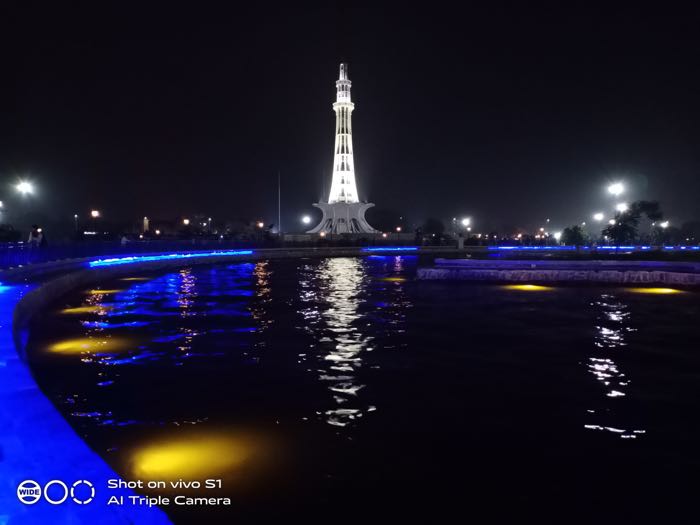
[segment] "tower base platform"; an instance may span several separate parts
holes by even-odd
[[[323,212],[323,217],[320,223],[314,228],[306,233],[320,233],[322,232],[330,234],[357,233],[380,233],[369,225],[365,218],[366,210],[374,206],[374,203],[359,203],[336,202],[334,203],[318,203],[312,204]]]

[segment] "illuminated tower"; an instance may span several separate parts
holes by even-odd
[[[364,217],[366,210],[373,206],[372,203],[360,202],[357,192],[353,153],[351,115],[354,108],[351,98],[351,82],[348,77],[348,66],[343,62],[340,66],[339,78],[336,82],[337,94],[333,108],[336,114],[336,127],[332,184],[328,201],[313,204],[323,212],[321,223],[307,233],[379,233],[368,224]]]

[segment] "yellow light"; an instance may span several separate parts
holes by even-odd
[[[104,290],[100,289],[94,289],[86,292],[86,294],[95,295],[100,295],[115,294],[123,291],[124,290],[118,289],[108,289]]]
[[[672,294],[685,293],[681,290],[672,288],[656,287],[638,287],[634,288],[628,288],[627,290],[635,293],[650,294],[661,294],[663,295]]]
[[[65,340],[49,345],[48,350],[53,353],[77,354],[84,353],[96,353],[122,351],[133,348],[128,339],[116,338],[96,338],[84,337]]]
[[[514,284],[510,285],[505,285],[504,288],[509,290],[528,291],[550,291],[555,289],[552,287],[539,285],[529,284]]]
[[[387,277],[381,279],[382,281],[395,282],[402,282],[406,281],[406,278],[400,277]]]
[[[60,310],[60,313],[65,314],[74,314],[97,313],[103,313],[111,309],[111,307],[102,305],[87,305],[89,306],[84,306],[67,308]]]
[[[128,277],[120,279],[123,281],[147,281],[151,279],[147,277],[146,277]]]
[[[193,432],[189,431],[175,437],[163,438],[140,448],[133,453],[131,460],[131,475],[135,478],[147,480],[160,480],[197,479],[213,477],[221,477],[233,474],[248,462],[260,446],[259,441],[244,436],[222,432],[210,433]]]

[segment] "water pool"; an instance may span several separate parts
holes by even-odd
[[[683,516],[692,506],[700,425],[696,416],[700,402],[700,293],[665,289],[528,286],[414,281],[417,257],[303,259],[188,268],[161,275],[135,275],[71,295],[33,321],[29,345],[31,367],[41,387],[85,441],[126,479],[222,479],[222,488],[208,493],[232,498],[230,507],[165,509],[175,521],[263,521],[292,516],[333,520],[351,516],[400,518],[461,516],[463,520],[485,515],[515,517],[557,515],[566,523],[593,516],[598,520]]]

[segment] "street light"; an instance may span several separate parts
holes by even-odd
[[[615,196],[616,197],[623,193],[625,189],[623,183],[619,182],[617,182],[609,185],[607,189],[609,193]]]
[[[304,216],[303,216],[301,220],[302,220],[303,224],[310,224],[311,220],[311,217],[307,215],[306,215]]]
[[[396,232],[399,233],[400,233],[402,229],[401,226],[397,226],[396,228]]]
[[[616,224],[616,220],[615,219],[611,219],[607,222],[611,225],[615,225]]]
[[[593,214],[593,218],[595,221],[600,222],[604,220],[604,213],[600,212],[599,212]]]
[[[190,224],[190,220],[186,218],[184,219],[183,220],[183,225],[188,226]]]
[[[257,222],[257,227],[261,229],[264,227],[264,223],[262,221],[258,221],[260,222]]]
[[[99,218],[101,214],[99,210],[91,210],[90,214],[92,218]]]
[[[26,181],[20,181],[16,186],[16,190],[20,193],[24,195],[31,194],[34,192],[34,188],[32,184],[30,182]]]
[[[471,219],[469,218],[463,218],[461,222],[462,224],[462,226],[466,227],[470,226]]]
[[[661,223],[660,222],[660,227],[664,229],[666,229],[669,225],[669,221],[665,221]]]
[[[629,207],[627,203],[618,203],[615,208],[618,212],[623,213],[627,211],[628,211]]]

